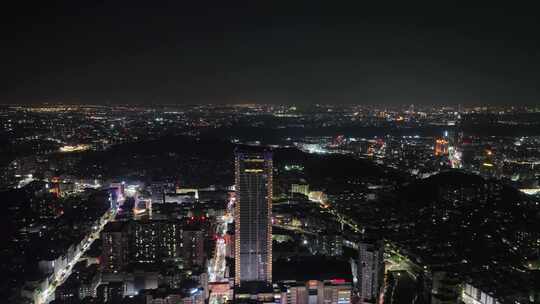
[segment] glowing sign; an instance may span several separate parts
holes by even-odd
[[[90,145],[86,144],[80,144],[78,145],[73,145],[75,146],[68,145],[60,147],[59,151],[65,153],[74,152],[78,152],[85,151],[90,149]]]

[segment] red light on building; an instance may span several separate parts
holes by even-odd
[[[231,242],[231,236],[229,234],[225,234],[223,238],[225,242],[225,244],[230,244]]]
[[[342,284],[346,283],[346,280],[343,278],[334,278],[336,279],[332,279],[330,280],[332,284]]]
[[[332,146],[337,147],[343,144],[345,139],[343,135],[339,135],[337,136],[333,139]]]

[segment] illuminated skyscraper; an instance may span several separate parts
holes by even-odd
[[[236,188],[235,223],[235,284],[239,286],[245,282],[272,282],[272,225],[271,221],[272,203],[272,172],[273,168],[271,151],[252,148],[242,148],[235,151],[235,178]]]

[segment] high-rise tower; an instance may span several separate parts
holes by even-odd
[[[235,217],[235,285],[239,286],[245,282],[266,282],[271,283],[272,279],[272,225],[271,221],[272,205],[272,172],[273,168],[271,151],[247,147],[235,150],[235,174],[236,194]]]
[[[378,303],[378,302],[383,285],[384,269],[383,245],[381,241],[370,241],[362,240],[359,244],[358,282],[359,293],[360,299],[360,303],[364,304],[369,303]]]

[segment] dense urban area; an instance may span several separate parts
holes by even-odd
[[[278,303],[493,304],[540,304],[540,106],[469,106],[261,105],[257,104],[225,105],[98,106],[92,105],[38,104],[0,106],[0,182],[2,211],[0,302],[44,304],[95,303],[157,304]]]

